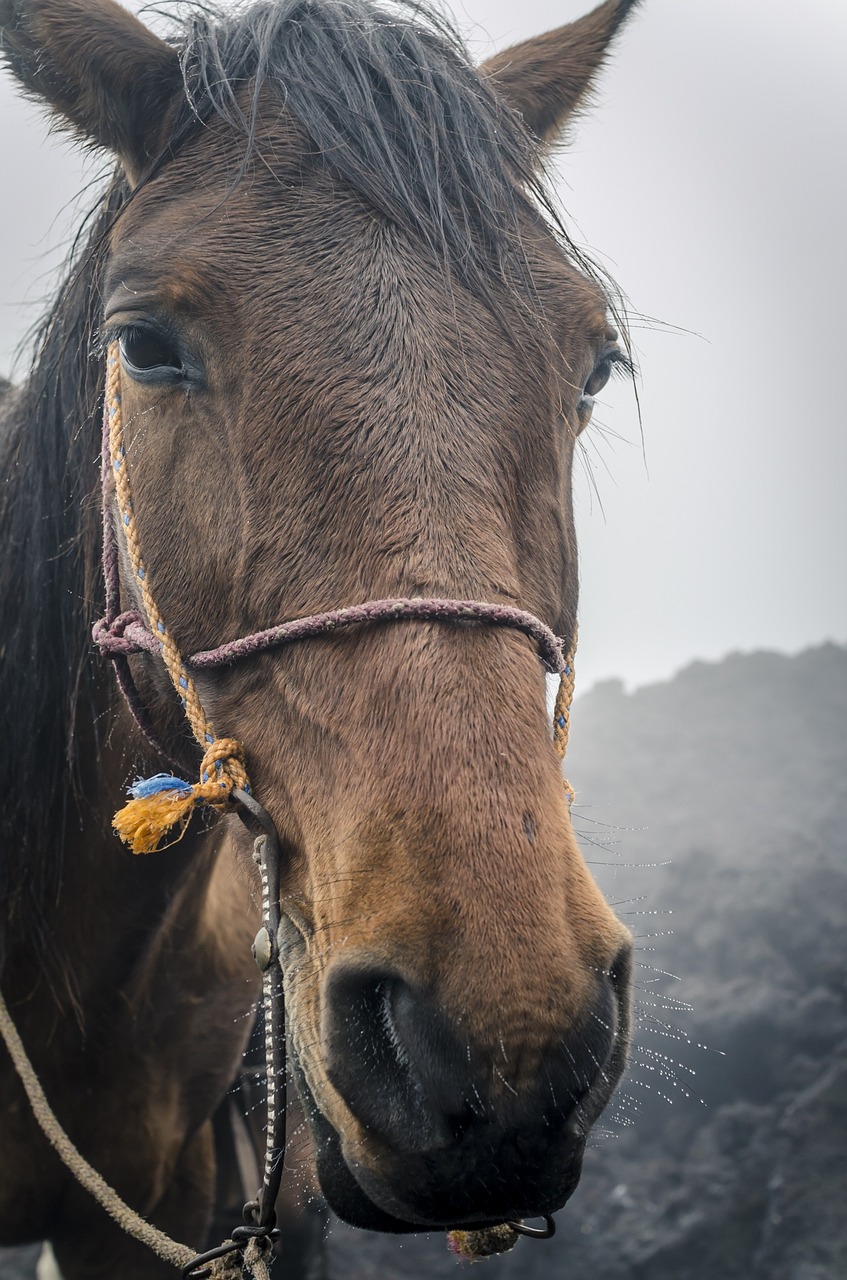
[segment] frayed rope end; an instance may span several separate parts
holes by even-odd
[[[161,774],[150,778],[137,780],[128,790],[132,798],[113,818],[113,827],[122,840],[127,843],[134,854],[152,853],[159,849],[164,838],[175,826],[181,829],[172,844],[182,838],[193,810],[198,800],[197,788],[177,777]]]

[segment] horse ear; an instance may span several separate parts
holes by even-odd
[[[506,49],[480,65],[481,72],[492,79],[494,89],[520,114],[531,131],[547,146],[557,141],[573,113],[582,105],[618,31],[640,0],[608,0],[592,12],[572,23]]]
[[[131,14],[111,0],[0,0],[0,52],[28,94],[47,102],[61,120],[84,139],[111,150],[123,161],[131,180],[136,179],[156,150],[156,130],[183,82],[177,52],[153,34]]]

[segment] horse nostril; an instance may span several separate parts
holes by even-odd
[[[431,1154],[460,1142],[490,1142],[495,1132],[515,1143],[523,1134],[536,1135],[543,1124],[547,1139],[573,1123],[585,1132],[608,1100],[624,1066],[628,1036],[629,946],[619,952],[609,969],[597,975],[596,987],[579,1020],[547,1039],[538,1064],[512,1084],[497,1071],[491,1055],[461,1039],[435,1001],[394,972],[361,956],[336,960],[325,978],[321,1025],[326,1076],[358,1121],[398,1154]]]
[[[608,968],[602,972],[595,999],[584,1022],[562,1045],[563,1052],[558,1059],[559,1073],[553,1077],[560,1085],[568,1087],[570,1106],[578,1112],[580,1126],[587,1130],[607,1104],[625,1066],[629,1043],[632,948],[628,941],[622,947]]]
[[[455,1126],[449,1124],[443,1103],[449,1099],[434,1097],[433,1078],[440,1075],[438,1036],[427,1033],[428,1011],[426,1004],[400,976],[348,960],[335,966],[327,976],[324,992],[322,1031],[327,1076],[358,1120],[390,1143],[394,1149],[408,1153],[434,1150],[448,1145],[455,1137]]]

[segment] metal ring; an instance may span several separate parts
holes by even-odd
[[[551,1215],[545,1214],[543,1218],[546,1225],[542,1228],[529,1227],[522,1221],[508,1221],[507,1225],[520,1235],[536,1239],[551,1239],[556,1233],[556,1223]]]

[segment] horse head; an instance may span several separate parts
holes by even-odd
[[[579,106],[634,0],[608,0],[587,17],[473,68],[437,20],[373,8],[368,0],[264,0],[240,14],[194,15],[172,45],[108,0],[0,0],[3,49],[15,73],[67,126],[118,158],[116,213],[98,254],[104,340],[120,346],[123,422],[137,527],[157,604],[186,654],[291,618],[384,597],[437,596],[517,605],[574,638],[578,575],[570,495],[572,457],[597,392],[621,357],[604,290],[552,220],[541,185],[543,157]],[[577,1185],[587,1133],[608,1100],[626,1062],[630,939],[592,881],[576,842],[548,725],[544,673],[532,643],[519,631],[418,622],[326,636],[195,677],[214,724],[245,744],[252,785],[273,817],[284,847],[281,942],[293,1067],[315,1143],[320,1181],[333,1208],[355,1225],[395,1231],[499,1221],[558,1210]],[[157,661],[138,658],[133,669],[153,721],[187,754],[171,691]],[[124,565],[126,607],[140,604]]]

